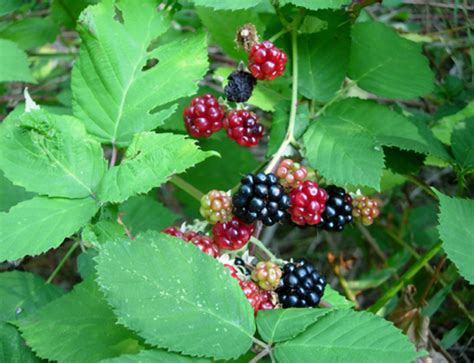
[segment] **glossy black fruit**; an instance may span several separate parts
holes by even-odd
[[[259,220],[264,224],[269,226],[279,222],[285,218],[287,210],[290,204],[290,199],[278,181],[275,175],[271,173],[267,174],[261,172],[255,175],[249,174],[242,178],[240,189],[233,195],[234,214],[244,222],[249,224]]]
[[[326,280],[311,263],[304,259],[300,259],[295,263],[289,263],[284,266],[282,278],[280,281],[280,285],[276,291],[279,297],[280,302],[284,308],[314,307],[318,306],[323,295],[326,284]]]
[[[344,189],[331,184],[326,189],[328,196],[326,203],[325,211],[321,215],[321,221],[318,227],[328,231],[334,231],[339,232],[343,230],[346,224],[351,223],[353,219],[352,214],[352,198],[346,193]]]

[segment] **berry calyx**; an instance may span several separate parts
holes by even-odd
[[[307,178],[308,174],[308,170],[304,167],[290,159],[285,159],[280,162],[275,175],[279,178],[279,182],[287,189],[294,189],[300,186],[305,179]]]
[[[253,233],[254,229],[254,225],[245,223],[236,217],[233,217],[230,221],[222,223],[217,223],[213,226],[212,231],[214,238],[214,242],[222,249],[232,250],[236,250],[240,249],[246,245],[250,239]]]
[[[267,291],[276,289],[278,287],[282,274],[280,267],[276,263],[269,261],[259,261],[252,273],[252,278],[258,285],[262,289]]]
[[[248,101],[252,94],[254,86],[256,85],[256,81],[255,77],[251,74],[247,72],[243,71],[235,71],[230,74],[228,78],[228,82],[224,89],[224,92],[228,101],[235,102],[239,103]]]
[[[298,187],[290,192],[291,203],[291,207],[288,209],[291,216],[291,220],[298,225],[315,225],[321,222],[321,214],[325,211],[325,206],[328,196],[327,192],[322,188],[320,188],[316,182],[310,181],[305,181]]]
[[[278,48],[270,41],[266,41],[254,45],[249,52],[248,63],[249,63],[248,68],[254,77],[260,80],[272,80],[281,75],[285,72],[285,67],[287,60],[287,56],[282,50]]]
[[[367,226],[371,225],[374,221],[374,219],[378,217],[380,213],[378,201],[374,199],[370,199],[369,197],[362,195],[358,195],[353,198],[352,203],[353,208],[352,213],[353,217],[360,219],[363,224]]]
[[[258,116],[254,113],[243,109],[241,110],[231,110],[224,119],[223,124],[228,136],[242,146],[248,147],[252,147],[257,145],[264,135],[265,131],[264,127],[258,121]]]
[[[352,199],[349,194],[346,193],[343,188],[338,187],[334,185],[329,185],[326,189],[328,196],[325,206],[325,210],[321,215],[321,221],[318,226],[328,231],[335,231],[339,232],[343,230],[345,225],[352,222],[353,218],[352,213]]]
[[[234,214],[244,222],[249,224],[259,220],[265,225],[270,226],[284,219],[286,215],[286,211],[290,205],[290,198],[283,188],[278,182],[277,177],[272,173],[266,174],[262,172],[255,175],[247,174],[241,181],[241,185],[238,191],[233,195]]]
[[[219,131],[222,127],[222,122],[224,115],[224,109],[213,95],[209,94],[205,94],[205,95],[192,98],[191,105],[185,108],[183,113],[185,126],[189,134],[197,138],[211,136],[214,132]]]
[[[216,258],[220,256],[220,252],[218,246],[214,244],[212,239],[210,237],[203,235],[199,234],[189,240],[189,242],[193,244],[199,248],[200,250],[209,255]]]
[[[205,195],[201,199],[200,213],[204,219],[206,219],[209,223],[214,224],[218,222],[225,222],[229,221],[232,217],[232,198],[225,192],[216,190],[212,190]]]
[[[300,259],[295,263],[288,263],[283,268],[283,275],[279,286],[276,291],[283,308],[299,307],[303,308],[314,307],[318,306],[322,296],[323,296],[326,283],[325,279],[314,266],[314,265],[304,259]]]

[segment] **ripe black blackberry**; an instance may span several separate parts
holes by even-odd
[[[266,174],[261,172],[255,175],[248,174],[241,179],[241,185],[239,189],[233,196],[234,214],[244,222],[249,224],[259,220],[265,225],[270,226],[284,219],[290,204],[290,199],[284,190],[283,186],[279,184],[276,176],[272,173]]]
[[[345,225],[351,223],[353,219],[352,212],[352,199],[349,194],[346,193],[344,189],[331,184],[326,189],[328,196],[325,209],[321,216],[321,221],[318,226],[324,230],[340,232],[344,229]]]
[[[300,259],[294,263],[289,263],[283,266],[283,274],[278,288],[276,291],[283,308],[291,308],[293,307],[302,308],[317,307],[323,295],[326,284],[326,280],[311,263],[304,259]]]
[[[224,87],[224,92],[228,101],[235,102],[246,102],[251,97],[253,89],[257,82],[256,78],[249,73],[242,70],[238,70],[231,73],[228,78],[228,84]]]

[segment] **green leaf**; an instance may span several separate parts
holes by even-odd
[[[377,363],[389,360],[393,363],[404,363],[412,361],[419,355],[406,337],[390,323],[381,318],[366,312],[356,312],[352,310],[335,310],[320,319],[302,334],[298,335],[295,339],[278,344],[274,349],[276,359],[280,362],[305,362],[314,361],[316,356],[318,361],[327,363],[336,362],[352,362]]]
[[[409,99],[428,94],[433,90],[434,76],[429,67],[428,61],[422,54],[421,45],[402,38],[391,28],[381,23],[375,22],[356,23],[352,30],[352,37],[351,56],[349,70],[349,77],[356,81],[358,86],[367,91],[381,96],[390,98]]]
[[[325,29],[319,32],[298,37],[298,59],[299,73],[298,86],[299,92],[307,98],[322,101],[327,101],[338,91],[344,79],[348,69],[349,64],[350,46],[350,23],[348,14],[344,11],[334,11],[322,10],[313,14],[326,23]]]
[[[440,202],[440,207],[438,231],[443,242],[443,248],[449,257],[457,266],[461,275],[472,284],[474,284],[474,255],[468,251],[474,251],[474,223],[472,223],[474,212],[474,200],[470,199],[451,198],[435,190]]]
[[[40,361],[26,344],[16,328],[6,323],[0,322],[0,362],[17,363],[35,363]]]
[[[119,224],[115,221],[107,220],[101,220],[94,224],[90,224],[85,227],[82,232],[81,238],[85,241],[97,246],[111,240],[121,237],[125,236],[125,230],[123,226]]]
[[[30,3],[32,1],[30,0],[2,0],[0,3],[0,16],[2,16],[14,11],[26,4]]]
[[[474,166],[474,117],[465,120],[457,124],[454,129],[451,138],[452,149],[456,159],[456,162],[462,167],[467,169]]]
[[[9,40],[0,39],[0,82],[5,82],[20,81],[22,82],[37,83],[33,77],[29,68],[28,59],[26,53],[19,48],[15,43]]]
[[[24,113],[16,120],[0,126],[0,168],[10,180],[30,191],[51,196],[82,198],[93,194],[106,169],[106,164],[101,146],[88,135],[82,123],[73,117],[54,115],[42,110],[37,110]]]
[[[117,324],[117,319],[104,299],[102,294],[96,286],[94,281],[90,279],[74,287],[73,291],[47,305],[28,317],[15,322],[29,346],[43,359],[72,363],[93,362],[123,354],[138,352],[141,347],[136,337],[124,327]]]
[[[17,271],[11,271],[0,273],[0,295],[2,298],[0,301],[0,321],[12,321],[23,317],[28,316],[38,309],[50,302],[59,297],[64,293],[62,289],[54,285],[46,284],[44,280],[33,273]]]
[[[155,0],[142,0],[139,7],[134,0],[119,1],[106,0],[94,6],[87,7],[81,15],[79,29],[82,42],[79,59],[75,64],[72,75],[73,108],[74,114],[84,122],[89,132],[103,142],[125,146],[130,143],[134,134],[154,129],[175,111],[176,105],[168,105],[182,97],[194,94],[197,89],[197,83],[204,75],[208,68],[206,38],[204,33],[191,35],[148,51],[151,41],[168,30],[170,22],[166,17],[166,13],[157,11]],[[157,64],[148,69],[144,68],[150,60],[158,60]],[[116,19],[116,9],[120,12],[123,23]],[[164,107],[156,113],[158,107]]]
[[[351,3],[351,0],[280,0],[280,5],[282,6],[288,4],[292,4],[297,6],[306,8],[312,10],[324,9],[331,8],[335,9],[339,8],[344,5]]]
[[[8,213],[0,213],[0,253],[0,261],[18,259],[28,255],[34,256],[47,251],[60,245],[65,238],[78,231],[96,212],[98,207],[95,201],[91,198],[68,200],[70,199],[51,199],[43,197],[37,197],[23,202],[11,208]]]
[[[0,212],[6,212],[12,207],[22,201],[32,198],[35,194],[26,191],[24,188],[13,185],[4,175],[2,171],[0,171]]]
[[[28,17],[8,23],[4,26],[0,25],[0,38],[7,39],[14,42],[22,49],[36,48],[47,43],[53,43],[59,32],[58,26],[54,23],[50,17]]]
[[[258,332],[264,340],[269,343],[285,341],[293,338],[305,330],[312,324],[330,312],[332,309],[304,309],[291,308],[287,309],[262,310],[257,313],[257,322]]]
[[[115,358],[107,359],[100,362],[103,363],[149,363],[162,362],[185,363],[201,363],[212,362],[206,359],[201,359],[193,357],[189,357],[182,355],[162,350],[143,350],[137,354],[129,355],[123,355]]]
[[[77,20],[81,11],[89,5],[94,4],[98,2],[97,0],[54,0],[51,6],[51,15],[55,22],[68,28],[73,29],[75,28]]]
[[[113,167],[107,171],[100,185],[98,195],[100,200],[106,202],[122,202],[134,195],[147,192],[154,187],[158,187],[169,179],[172,175],[180,173],[211,156],[217,154],[213,152],[204,152],[199,150],[194,141],[183,136],[164,133],[158,134],[151,132],[146,132],[136,135],[127,150],[125,156],[120,165]]]
[[[371,270],[365,273],[360,274],[357,279],[348,281],[348,285],[350,289],[356,293],[364,290],[378,287],[386,281],[396,272],[396,268],[386,268],[378,270]]]
[[[145,338],[147,343],[173,351],[193,355],[213,357],[217,359],[228,359],[238,357],[250,348],[255,330],[253,311],[237,283],[223,266],[213,258],[203,253],[195,246],[179,239],[162,233],[150,231],[140,235],[132,242],[127,239],[107,243],[101,251],[97,259],[97,269],[100,283],[108,301],[114,308],[120,322],[138,333]]]
[[[331,286],[327,285],[325,288],[324,297],[323,295],[323,300],[331,305],[332,308],[343,309],[347,309],[352,308],[355,304],[351,301],[347,299],[336,291]]]
[[[372,134],[381,145],[388,146],[393,146],[405,150],[412,150],[421,153],[427,154],[432,152],[437,155],[439,154],[437,147],[441,147],[440,143],[435,140],[427,138],[422,130],[414,123],[402,115],[393,111],[388,108],[373,101],[363,100],[356,98],[349,98],[334,104],[326,110],[325,114],[336,117],[348,122],[356,124],[364,128],[366,133]]]
[[[446,333],[444,335],[441,341],[441,345],[444,349],[448,349],[452,347],[464,334],[469,327],[470,325],[468,321],[463,321],[450,330]]]
[[[202,6],[212,8],[218,10],[235,10],[246,9],[254,7],[267,0],[245,0],[233,1],[211,0],[190,0],[197,6]]]
[[[305,149],[305,155],[312,167],[320,171],[323,176],[336,184],[341,185],[368,186],[378,190],[380,186],[380,181],[384,164],[382,151],[375,138],[359,125],[331,116],[323,116],[318,121],[311,124],[303,137]]]
[[[160,231],[169,226],[171,226],[180,217],[153,198],[152,196],[137,196],[129,199],[119,207],[120,214],[122,215],[123,221],[132,234],[135,235],[148,230],[153,230]]]
[[[445,144],[450,145],[451,140],[452,132],[455,126],[460,122],[467,118],[474,117],[474,100],[468,104],[460,111],[452,115],[447,116],[438,121],[436,125],[432,129],[435,136]]]
[[[247,54],[242,50],[237,50],[234,40],[237,32],[239,28],[248,23],[251,23],[255,25],[259,34],[264,34],[265,26],[258,16],[257,12],[250,10],[239,10],[233,11],[219,10],[203,7],[198,7],[196,11],[199,17],[211,36],[211,42],[216,43],[222,48],[225,54],[237,60],[247,59]],[[227,3],[236,4],[241,3],[236,1],[227,1]],[[221,4],[226,2],[220,1]]]
[[[95,273],[95,263],[94,259],[98,254],[97,249],[89,248],[80,254],[77,258],[76,262],[78,271],[80,276],[83,280],[88,278],[89,276],[93,276]]]

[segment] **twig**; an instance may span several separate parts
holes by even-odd
[[[60,271],[66,262],[75,250],[79,247],[80,243],[79,241],[75,241],[63,257],[60,262],[48,278],[46,282],[46,284],[50,284],[56,276]]]
[[[199,202],[204,195],[201,191],[192,185],[181,178],[175,175],[170,180],[170,182],[187,193],[191,196]]]
[[[112,152],[110,161],[109,166],[109,168],[113,168],[111,167],[115,166],[117,158],[117,148],[115,144],[112,144]]]
[[[129,239],[134,240],[134,238],[130,231],[123,221],[121,216],[120,213],[117,216],[117,222],[124,227],[125,232]]]
[[[255,363],[259,361],[261,359],[266,356],[270,353],[271,349],[270,347],[266,347],[266,348],[256,355],[249,363]]]
[[[364,226],[359,222],[357,222],[356,225],[359,230],[363,235],[375,252],[386,265],[387,259],[387,258],[383,251],[381,250],[376,241],[369,232],[365,226]]]

